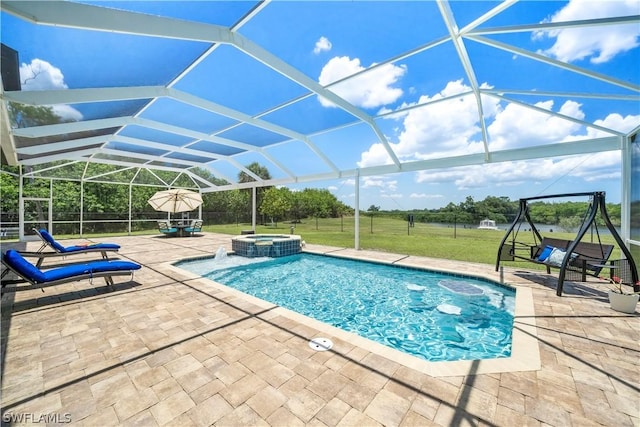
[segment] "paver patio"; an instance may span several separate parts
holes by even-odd
[[[347,334],[341,334],[323,326],[179,270],[168,264],[179,259],[214,254],[221,245],[231,251],[231,236],[208,233],[186,238],[163,238],[155,236],[105,238],[99,240],[121,244],[120,257],[144,264],[130,283],[117,278],[115,289],[109,291],[102,281],[84,281],[47,288],[5,293],[2,299],[2,422],[12,421],[17,425],[46,424],[177,426],[303,425],[350,426],[404,425],[409,426],[508,426],[541,425],[564,426],[640,426],[640,316],[613,312],[608,306],[605,285],[594,283],[565,283],[565,297],[555,296],[555,276],[505,268],[505,281],[531,294],[532,314],[516,318],[516,328],[536,344],[532,352],[539,358],[539,369],[499,370],[482,363],[470,363],[463,373],[449,374],[449,369],[423,368]],[[493,266],[454,262],[394,254],[308,245],[305,250],[462,271],[500,279]],[[331,351],[315,352],[308,345],[309,339],[326,335],[335,342]],[[2,251],[14,246],[36,250],[38,242],[3,244]],[[78,261],[78,256],[44,263]]]

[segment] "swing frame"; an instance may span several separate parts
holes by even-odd
[[[505,234],[499,246],[496,264],[496,271],[499,271],[500,261],[513,261],[517,259],[542,264],[544,263],[537,260],[538,253],[545,247],[541,245],[545,240],[534,224],[529,214],[529,202],[534,201],[555,198],[580,197],[589,196],[591,201],[580,228],[574,240],[567,240],[564,248],[565,254],[562,262],[558,268],[560,269],[556,291],[557,296],[562,296],[563,288],[567,270],[575,271],[576,269],[582,273],[582,280],[586,281],[586,274],[597,276],[602,268],[611,268],[607,262],[613,248],[613,245],[602,245],[599,234],[598,238],[599,244],[580,242],[588,230],[595,222],[596,216],[599,211],[607,227],[626,258],[631,275],[634,292],[640,291],[637,267],[629,250],[613,225],[606,210],[605,192],[599,192],[572,193],[525,198],[519,199],[519,209],[515,219]],[[524,220],[530,225],[534,238],[534,246],[515,241],[515,236]],[[595,255],[592,250],[596,245],[600,247],[601,256]],[[529,252],[528,256],[519,255],[517,251],[526,248]],[[545,264],[549,274],[552,265]],[[507,243],[508,238],[513,235],[512,240]],[[515,227],[518,226],[518,230],[513,234]],[[589,255],[581,254],[590,251]]]

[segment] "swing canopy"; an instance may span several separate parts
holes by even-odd
[[[574,193],[540,196],[520,199],[518,212],[514,221],[508,229],[499,246],[496,264],[497,272],[502,261],[514,261],[521,260],[545,265],[549,274],[551,268],[559,268],[559,277],[556,291],[558,296],[562,295],[564,281],[568,278],[575,280],[586,281],[586,275],[599,277],[603,269],[607,269],[624,283],[634,285],[634,291],[639,291],[637,269],[631,254],[611,222],[606,209],[605,192]],[[543,237],[531,218],[529,210],[529,202],[546,199],[576,197],[589,196],[590,202],[578,232],[573,240]],[[603,244],[597,226],[596,220],[598,212],[623,253],[624,259],[609,262],[609,260],[615,245]],[[517,239],[520,229],[526,220],[533,237],[525,242]],[[583,237],[593,225],[596,233],[598,243],[582,242]]]

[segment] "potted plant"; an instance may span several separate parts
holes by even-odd
[[[631,314],[635,312],[636,306],[640,298],[640,294],[636,293],[629,293],[624,291],[622,281],[618,276],[614,276],[611,278],[602,278],[608,280],[611,285],[611,288],[608,293],[609,297],[610,306],[613,310],[625,313]]]

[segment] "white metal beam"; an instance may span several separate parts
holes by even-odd
[[[42,105],[110,101],[156,97],[166,97],[216,113],[272,132],[281,134],[293,140],[299,140],[303,143],[313,152],[331,169],[337,172],[338,168],[323,152],[304,135],[286,128],[258,119],[229,108],[181,91],[154,86],[147,87],[82,89],[38,91],[20,91],[10,92],[5,96],[6,100],[32,105]],[[173,133],[177,133],[195,138],[190,144],[205,140],[250,151],[258,151],[272,163],[289,175],[293,176],[292,172],[278,160],[273,157],[262,148],[210,135],[206,138],[197,136],[185,128],[172,127],[158,122],[153,123],[143,118],[138,117],[137,124]],[[78,125],[77,131],[89,130],[93,122],[94,130],[111,125],[124,125],[133,123],[133,121],[118,119],[106,123],[99,121],[85,121],[83,126]],[[47,132],[51,135],[58,133],[66,133],[75,131],[67,123],[53,127],[39,127],[37,135],[42,136]],[[36,133],[24,130],[16,132],[20,136],[35,137]],[[173,150],[182,151],[186,148],[173,146]],[[223,156],[208,154],[219,159]],[[186,133],[178,129],[185,129]],[[199,155],[207,155],[206,152]]]
[[[127,167],[132,167],[132,164],[130,163],[118,160],[102,158],[100,157],[95,157],[90,160],[90,163],[108,164],[109,165]],[[183,173],[187,170],[179,170],[175,168],[163,166],[154,166],[154,170],[162,170],[175,173]],[[137,163],[137,167],[144,168],[144,165],[138,164]],[[89,160],[85,158],[82,160],[86,161]]]
[[[78,163],[80,161],[74,160],[70,161],[65,162],[67,163],[61,164],[55,164],[48,167],[30,171],[22,171],[22,176],[25,177],[37,175],[47,171],[60,169],[65,168],[72,164]],[[63,161],[65,160],[67,159],[63,159]]]
[[[110,128],[119,127],[134,123],[134,119],[130,117],[119,117],[117,118],[112,118],[73,122],[55,124],[13,129],[13,135],[29,138],[39,138],[49,136],[66,134],[78,132],[91,131]]]
[[[502,34],[522,32],[552,31],[562,29],[599,26],[608,25],[617,25],[632,24],[640,22],[640,15],[625,16],[601,18],[556,22],[540,22],[533,24],[518,25],[489,28],[469,28],[465,27],[464,35],[475,35]]]
[[[505,43],[479,36],[469,36],[468,34],[467,38],[486,45],[512,53],[551,65],[560,68],[617,86],[636,92],[640,92],[640,86],[634,84],[623,80],[614,78],[610,76],[595,72],[561,61]]]
[[[31,3],[27,2],[4,1],[1,9],[30,21],[41,24],[100,31],[105,31],[139,35],[216,43],[230,44],[282,75],[330,101],[340,108],[371,126],[397,166],[400,162],[388,142],[371,117],[323,86],[245,37],[221,26],[179,20],[76,3],[60,2]]]
[[[92,154],[96,151],[93,149],[88,149],[84,150],[79,150],[60,154],[40,156],[27,159],[21,159],[20,162],[21,165],[31,165],[44,164],[56,161],[73,160],[87,161],[89,159],[86,157]]]
[[[504,0],[487,12],[464,27],[460,30],[460,34],[464,35],[464,34],[474,30],[474,29],[498,15],[510,7],[518,2],[518,0]]]
[[[493,94],[486,94],[487,96],[497,98],[513,104],[516,104],[524,108],[551,116],[559,118],[587,127],[620,136],[624,136],[623,132],[616,131],[610,128],[605,127],[589,122],[559,113],[517,100],[510,98]]]
[[[68,140],[57,142],[44,143],[25,147],[17,148],[17,153],[23,155],[42,155],[48,153],[69,150],[76,150],[85,147],[96,145],[103,144],[111,139],[112,135],[108,135],[104,136],[100,136],[84,138],[73,140]]]
[[[382,118],[405,113],[411,110],[425,107],[459,98],[474,94],[474,91],[464,91],[466,92],[461,92],[454,95],[431,99],[427,102],[412,104],[405,107],[402,107],[392,111],[379,114],[374,118]]]
[[[480,94],[480,90],[472,63],[470,59],[463,40],[450,7],[448,1],[444,0],[438,0],[437,4],[450,35],[451,39],[467,77],[475,98],[478,114],[478,120],[480,124],[485,155],[489,153],[487,128]]]
[[[394,163],[399,166],[400,162],[395,153],[391,148],[386,138],[380,129],[376,125],[371,116],[365,113],[331,91],[325,88],[314,80],[282,60],[241,35],[234,33],[232,44],[237,48],[277,72],[324,98],[370,126],[379,138],[379,142],[382,143]]]
[[[501,88],[482,88],[480,92],[487,94],[502,96],[506,94],[542,97],[580,98],[591,99],[617,100],[622,101],[640,102],[640,94],[627,94],[605,93],[581,92],[550,91],[538,90],[533,91],[528,90]]]
[[[162,86],[138,86],[136,87],[117,87],[55,90],[21,91],[15,91],[5,92],[2,96],[5,100],[15,102],[31,105],[79,104],[86,103],[146,99],[167,96],[167,89]]]
[[[223,160],[253,177],[257,182],[215,187],[214,191],[224,188],[253,188],[257,185],[271,185],[383,174],[572,155],[622,149],[619,132],[508,98],[505,93],[525,95],[577,97],[639,101],[640,86],[610,76],[597,73],[504,43],[483,37],[484,35],[551,30],[591,26],[640,23],[640,15],[557,23],[544,23],[484,29],[478,27],[511,6],[515,0],[504,1],[459,30],[448,2],[441,0],[437,3],[450,35],[427,43],[383,61],[374,66],[324,87],[303,73],[235,31],[247,22],[267,4],[261,2],[232,28],[148,15],[71,2],[41,2],[3,1],[0,5],[4,11],[38,24],[203,42],[207,44],[205,52],[166,87],[146,86],[131,88],[104,88],[57,91],[7,92],[0,95],[3,100],[38,105],[66,104],[137,99],[155,99],[168,97],[290,138],[279,145],[300,140],[328,166],[329,172],[296,176],[266,151],[277,144],[260,147],[137,117],[114,118],[8,130],[6,107],[3,102],[3,130],[12,135],[31,138],[137,125],[185,136],[194,140],[180,147],[145,141],[142,145],[163,150],[217,159],[207,164],[145,154],[133,154],[104,148],[109,141],[120,141],[132,144],[141,144],[139,139],[108,135],[38,145],[17,150],[22,155],[44,155],[19,162],[23,164],[41,164],[55,160],[90,161],[132,168],[145,167],[139,163],[101,159],[99,153],[142,159],[148,162],[169,162],[214,170],[212,163]],[[343,81],[355,78],[380,66],[407,58],[452,39],[473,91],[455,96],[465,96],[473,92],[477,102],[485,149],[484,153],[408,162],[401,162],[374,120],[424,106],[414,106],[373,117],[332,92],[331,87]],[[309,93],[255,116],[249,115],[172,88],[178,81],[220,44],[227,44],[236,48],[306,89]],[[327,154],[318,149],[306,135],[261,119],[267,114],[313,94],[324,97],[354,117],[355,122],[370,126],[391,157],[392,164],[360,169],[340,170]],[[613,95],[600,94],[484,89],[479,87],[465,44],[467,40],[476,42],[523,56],[629,90],[631,94]],[[608,138],[560,143],[490,153],[481,100],[482,93],[585,126],[618,135]],[[190,148],[195,142],[207,141],[259,154],[281,169],[288,176],[264,181],[237,162],[239,155],[222,156]],[[153,165],[155,169],[191,174],[191,171]],[[94,144],[102,144],[103,149],[85,149]],[[72,149],[77,151],[65,153],[55,153]],[[315,133],[327,133],[328,128]],[[6,142],[3,134],[3,150]]]
[[[92,154],[97,155],[106,155],[125,158],[143,160],[147,162],[169,163],[182,166],[185,168],[194,167],[200,167],[201,164],[197,162],[167,157],[161,157],[126,151],[106,148],[99,148]],[[135,161],[130,163],[135,164]]]
[[[592,154],[609,151],[620,151],[622,144],[622,137],[609,137],[542,145],[533,147],[495,151],[491,152],[488,158],[484,153],[480,153],[407,162],[403,163],[401,170],[392,164],[355,169],[343,170],[339,174],[329,173],[311,174],[298,177],[295,181],[290,179],[275,179],[263,181],[263,185],[268,186],[320,181],[325,180],[353,178],[358,174],[362,177],[408,172],[443,169],[497,163],[554,158],[568,156]],[[211,191],[243,188],[250,188],[252,183],[245,184],[232,184],[220,187]]]
[[[18,165],[18,159],[15,147],[14,137],[9,124],[10,122],[5,102],[0,102],[0,148],[8,164],[14,166]]]
[[[165,155],[158,156],[158,159],[165,158],[166,155],[174,152],[178,152],[182,154],[214,159],[225,159],[229,157],[227,156],[200,150],[190,149],[192,148],[177,147],[170,144],[163,143],[137,138],[129,137],[121,135],[115,135],[109,140],[116,142],[121,142],[134,145],[138,145],[142,147],[166,151]]]
[[[253,126],[286,136],[293,140],[298,140],[306,145],[332,170],[337,171],[338,169],[332,161],[308,139],[305,135],[287,128],[259,119],[219,104],[208,101],[185,92],[169,89],[169,95],[178,100],[195,106],[236,120]],[[278,163],[275,159],[271,159],[274,163]]]
[[[193,21],[181,20],[85,4],[65,1],[17,1],[3,0],[0,5],[2,10],[25,20],[36,24],[108,32],[196,41],[211,43],[216,42],[229,43],[230,31],[225,27]]]

